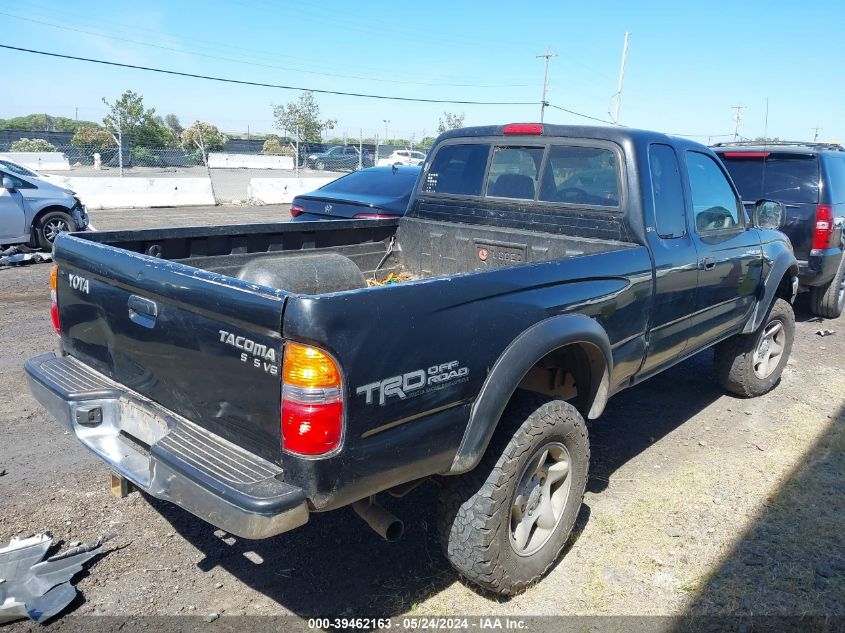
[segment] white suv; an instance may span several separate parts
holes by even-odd
[[[396,150],[388,158],[378,160],[379,165],[411,165],[415,166],[420,165],[425,161],[426,154],[423,152],[412,150]]]

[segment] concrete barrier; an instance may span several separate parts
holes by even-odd
[[[264,169],[290,170],[294,169],[293,157],[289,156],[271,155],[258,155],[227,153],[209,153],[208,162],[210,168],[231,168]]]
[[[70,170],[70,165],[67,157],[63,154],[59,152],[4,152],[0,154],[0,158],[5,158],[36,171],[66,171]]]
[[[319,178],[251,178],[248,190],[248,199],[253,204],[277,204],[290,203],[296,195],[310,192],[326,184],[335,180],[343,174],[339,174],[337,177]]]
[[[130,177],[126,178],[108,177],[52,177],[51,182],[75,191],[86,206],[91,209],[159,207],[182,206],[214,205],[215,202],[210,178],[150,178]]]

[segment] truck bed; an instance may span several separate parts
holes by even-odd
[[[473,225],[405,217],[401,224],[396,220],[357,220],[325,222],[261,224],[145,230],[128,232],[119,231],[81,234],[80,238],[105,244],[117,248],[168,260],[208,272],[243,279],[244,269],[261,261],[282,267],[292,258],[333,254],[348,258],[367,280],[382,281],[391,276],[413,281],[546,261],[566,259],[636,247],[634,243],[616,240],[549,234],[511,228]],[[266,286],[271,289],[303,294],[298,288],[284,286],[284,281]],[[311,295],[338,290],[336,285],[325,291],[317,280],[316,288],[310,283]]]

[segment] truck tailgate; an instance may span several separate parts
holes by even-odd
[[[281,322],[285,294],[217,274],[63,234],[55,243],[54,256],[59,269],[57,290],[63,350],[70,355],[117,382],[218,435],[271,461],[280,461],[280,402]]]

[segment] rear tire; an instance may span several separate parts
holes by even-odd
[[[36,224],[36,239],[39,247],[46,251],[51,251],[53,246],[53,242],[58,234],[62,232],[71,232],[77,229],[76,225],[73,219],[69,214],[57,211],[47,213],[40,217]]]
[[[569,403],[528,394],[518,394],[511,400],[500,421],[499,427],[479,465],[466,475],[446,479],[440,498],[439,531],[448,560],[457,571],[469,580],[490,591],[505,595],[516,594],[544,576],[558,558],[569,537],[580,509],[586,485],[590,453],[586,425],[577,410]]]
[[[832,280],[826,285],[818,287],[814,287],[811,291],[811,310],[816,315],[825,318],[834,319],[839,317],[845,309],[845,256],[844,254],[837,271]]]
[[[761,327],[753,333],[737,335],[715,346],[715,369],[718,380],[725,390],[743,397],[755,397],[768,393],[779,381],[790,354],[794,340],[795,320],[792,306],[783,299],[777,298],[773,303]]]
[[[315,169],[319,171],[324,171],[326,166],[324,161],[317,161],[315,165]]]

